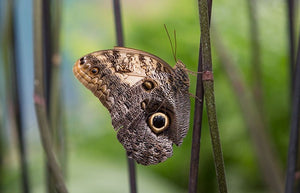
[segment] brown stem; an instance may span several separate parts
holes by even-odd
[[[197,75],[196,94],[196,98],[195,103],[194,112],[193,133],[192,142],[191,155],[190,164],[189,185],[189,193],[196,193],[197,191],[198,178],[199,162],[200,145],[201,135],[202,126],[203,108],[203,102],[204,98],[203,93],[203,89],[202,74],[200,73]],[[199,51],[198,64],[198,72],[203,72],[202,71],[203,67],[202,66],[202,53],[201,40],[201,36],[200,39]],[[209,12],[209,18],[211,18],[211,16],[212,0],[208,0]],[[199,18],[200,16],[200,11],[199,13]]]
[[[298,153],[300,150],[298,149],[300,145],[299,141],[300,133],[300,35],[299,33],[297,56],[294,75],[294,83],[291,110],[292,110],[291,117],[291,123],[289,147],[288,151],[287,172],[286,180],[285,193],[288,193],[299,192],[300,186],[300,181],[299,183],[300,176],[299,169],[297,174],[297,159],[298,161],[298,165],[300,161],[299,162],[300,157]],[[295,190],[296,185],[298,190],[295,191]],[[298,180],[298,182],[295,181]]]
[[[295,60],[295,21],[294,23],[295,17],[295,10],[294,12],[296,6],[295,5],[295,0],[287,0],[287,14],[288,14],[287,18],[288,22],[289,37],[289,45],[290,63],[290,71],[291,79],[290,77],[291,85],[291,95],[292,95],[294,84],[294,78]]]
[[[122,26],[121,13],[120,0],[113,0],[114,11],[115,21],[115,29],[116,33],[117,45],[123,47],[124,45],[123,30]],[[135,193],[137,192],[136,181],[136,177],[135,164],[134,160],[128,157],[127,156],[129,174],[130,190],[131,193]]]

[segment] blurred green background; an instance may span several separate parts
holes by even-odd
[[[65,127],[67,131],[67,184],[71,193],[120,192],[129,192],[128,181],[127,162],[124,149],[118,141],[108,112],[96,97],[76,80],[72,72],[73,63],[83,55],[98,50],[113,48],[116,43],[112,2],[108,0],[64,0],[62,4],[61,47],[62,66],[61,70]],[[121,1],[125,46],[143,50],[154,54],[168,62],[171,66],[175,64],[168,39],[163,26],[165,23],[171,32],[175,28],[177,35],[177,58],[184,62],[189,70],[197,71],[200,31],[197,1],[159,0],[146,1],[136,0]],[[266,132],[271,136],[271,144],[280,161],[280,166],[283,172],[286,167],[290,114],[288,39],[286,3],[278,0],[257,1],[257,15],[261,60],[264,114],[269,128]],[[220,61],[212,44],[213,69],[215,84],[216,103],[229,192],[237,193],[268,192],[258,165],[255,151],[234,93],[226,75],[220,65]],[[236,68],[247,84],[248,91],[253,83],[251,71],[251,46],[248,5],[246,0],[220,0],[213,2],[212,17],[212,42],[216,33],[223,41],[232,60],[238,64]],[[191,128],[182,145],[174,148],[174,155],[165,162],[154,166],[146,166],[137,165],[137,177],[138,191],[145,193],[166,193],[187,192],[191,146]],[[22,57],[24,69],[21,73],[23,80],[24,107],[26,112],[26,136],[31,182],[33,192],[45,192],[44,157],[39,138],[32,97],[33,89],[33,74],[32,51]],[[204,110],[200,157],[199,182],[199,192],[218,192],[209,131],[206,115]],[[4,182],[4,193],[20,192],[20,173],[14,133],[6,123],[5,137]],[[20,36],[19,42],[27,40],[27,43],[20,43],[20,48],[32,50],[32,1],[19,0],[19,24]],[[191,83],[190,92],[195,93],[196,76],[190,75]],[[192,107],[191,124],[192,129],[194,98],[191,97]],[[5,101],[1,99],[2,115],[6,113],[3,109]]]

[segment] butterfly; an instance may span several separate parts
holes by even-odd
[[[190,107],[189,88],[189,78],[184,64],[180,61],[177,62],[174,68],[158,57],[149,53],[140,50],[123,47],[114,47],[114,49],[102,50],[85,55],[76,61],[73,70],[74,74],[79,81],[95,95],[108,110],[111,116],[112,124],[117,133],[117,138],[126,150],[128,156],[140,164],[145,165],[157,164],[172,156],[173,152],[173,144],[180,145],[187,133],[189,128]]]

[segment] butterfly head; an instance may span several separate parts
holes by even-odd
[[[109,94],[110,90],[107,87],[106,82],[103,78],[104,76],[109,74],[108,70],[109,69],[105,68],[105,65],[100,63],[100,61],[96,58],[90,55],[86,55],[75,62],[75,64],[73,68],[73,72],[76,78],[87,88],[92,91],[95,96],[99,98],[102,103],[107,107],[108,107],[109,99]]]

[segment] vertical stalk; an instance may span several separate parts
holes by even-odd
[[[266,132],[262,118],[255,104],[253,97],[247,88],[245,82],[242,78],[236,67],[237,66],[232,59],[232,56],[227,52],[228,48],[225,47],[215,29],[214,43],[217,55],[220,58],[221,64],[232,86],[236,96],[237,101],[239,102],[239,106],[246,125],[249,130],[250,135],[256,152],[257,158],[264,181],[269,186],[270,192],[279,193],[283,192],[282,173],[279,166],[279,162],[277,157],[274,153],[270,141],[269,136]]]
[[[290,140],[289,144],[288,155],[288,160],[286,182],[285,193],[291,193],[296,192],[295,182],[296,178],[297,170],[297,159],[299,159],[298,150],[299,145],[299,141],[300,113],[300,37],[299,35],[298,43],[298,47],[296,64],[295,68],[296,70],[294,74],[294,86],[291,110],[292,108],[291,121]],[[299,186],[297,191],[298,193],[299,191]],[[299,175],[300,171],[298,171],[298,175]],[[298,176],[298,181],[300,180]]]
[[[4,28],[3,21],[0,17],[0,45],[3,45],[1,46],[0,47],[0,78],[1,76],[0,82],[1,80],[0,87],[0,132],[0,192],[3,192],[4,190],[3,186],[4,184],[4,175],[5,177],[4,170],[4,165],[3,163],[5,154],[4,147],[5,142],[4,133],[4,128],[5,130],[4,123],[4,108],[5,108],[3,104],[4,98],[5,88],[2,83],[5,82],[4,75],[4,67],[3,62],[4,64],[3,55],[3,47],[4,49],[3,42],[3,34]],[[3,16],[3,9],[4,11],[3,3],[0,3],[0,16]]]
[[[121,19],[121,15],[120,0],[113,0],[114,9],[115,23],[116,31],[117,45],[122,47],[124,46],[123,33],[122,23]],[[130,192],[132,193],[136,193],[137,191],[136,184],[135,163],[133,159],[127,157],[128,163],[129,174],[130,186]]]
[[[60,79],[59,72],[60,66],[59,43],[60,38],[59,34],[60,30],[60,1],[56,0],[45,0],[43,3],[43,36],[45,63],[45,90],[46,104],[47,114],[51,128],[51,133],[53,138],[54,149],[62,165],[62,169],[64,170],[65,162],[65,143],[64,138],[65,134],[62,125],[62,115],[61,92],[57,92],[60,90]],[[47,164],[47,178],[48,192],[55,192],[53,177],[48,162]]]
[[[4,138],[5,140],[4,135],[4,116],[2,112],[4,112],[4,109],[2,105],[3,100],[2,99],[2,95],[0,95],[0,192],[3,192],[4,178],[5,177],[4,170],[4,157],[5,155],[4,146],[5,143]],[[4,90],[0,85],[1,93]],[[0,66],[0,70],[2,70],[2,66]],[[0,9],[1,11],[1,6]],[[2,49],[1,50],[2,52]]]
[[[0,46],[0,78],[1,76],[0,82],[1,80],[0,87],[0,192],[3,192],[4,190],[3,186],[4,184],[4,175],[5,177],[4,170],[4,165],[3,163],[5,154],[4,147],[5,142],[4,133],[4,128],[5,130],[4,123],[4,111],[5,105],[3,105],[5,89],[2,83],[5,82],[3,72],[4,72],[3,57],[2,59],[3,50],[3,46]],[[0,45],[3,45],[3,28],[4,28],[1,18],[0,20]],[[3,7],[1,3],[0,4],[0,14],[2,10],[3,12]]]
[[[43,52],[44,54],[43,40],[42,25],[43,27],[42,18],[42,0],[35,0],[34,3],[34,63],[35,61],[34,70],[35,68],[34,77],[34,99],[36,112],[40,134],[41,141],[44,149],[49,166],[53,175],[54,184],[56,189],[58,193],[68,193],[61,170],[59,166],[52,147],[52,141],[51,137],[49,120],[47,114],[45,92],[45,84],[44,80],[45,80],[44,72],[45,74]]]
[[[215,164],[217,179],[220,193],[227,193],[227,187],[225,173],[225,169],[220,140],[216,114],[215,100],[214,93],[214,83],[212,71],[211,49],[210,42],[209,17],[208,5],[207,0],[199,0],[200,23],[201,31],[201,38],[202,42],[201,46],[203,51],[202,64],[203,62],[203,74],[202,76],[204,93],[206,105],[209,126],[210,128],[211,137]]]
[[[43,35],[44,51],[44,55],[45,63],[44,61],[45,67],[45,91],[46,103],[47,113],[50,114],[50,102],[51,88],[52,66],[51,62],[52,50],[52,40],[53,42],[51,31],[52,30],[51,25],[51,0],[43,0],[42,6],[43,14],[42,12],[43,24]]]
[[[115,21],[115,27],[116,33],[117,45],[120,46],[124,46],[123,34],[123,30],[122,25],[121,15],[120,0],[113,0],[114,9]]]
[[[61,5],[62,5],[61,0],[52,0],[53,6],[52,5],[53,10],[51,28],[52,43],[51,60],[51,66],[52,70],[51,77],[51,86],[50,88],[51,92],[50,99],[51,109],[50,107],[51,126],[53,127],[55,139],[55,143],[56,149],[62,168],[65,174],[67,161],[66,140],[66,136],[63,119],[64,114],[64,110],[62,102],[62,96],[60,91],[61,89],[61,80],[60,71],[61,63],[60,48],[60,44],[61,10],[62,10]]]
[[[263,122],[264,120],[264,114],[263,95],[262,82],[261,61],[260,48],[259,35],[257,15],[257,1],[255,0],[248,0],[249,17],[250,25],[250,30],[251,50],[251,55],[252,75],[253,87],[252,87],[254,99],[255,101],[260,114],[263,118]]]
[[[4,158],[4,139],[3,141],[4,137],[3,134],[4,126],[3,121],[2,114],[0,114],[0,192],[3,192],[4,190],[3,186],[5,174],[4,176],[4,162],[3,164]],[[3,109],[1,105],[0,103],[0,108],[2,108]]]
[[[202,128],[203,106],[203,102],[204,98],[203,93],[203,89],[202,74],[198,74],[197,76],[196,93],[196,99],[198,99],[199,100],[195,100],[194,115],[193,130],[192,142],[191,155],[190,164],[189,185],[189,193],[196,193],[197,191],[198,177],[199,164],[199,160],[201,133]],[[199,48],[198,67],[198,72],[202,72],[203,68],[202,59],[202,52],[201,39],[200,42]],[[209,10],[209,21],[211,17],[212,0],[208,0]],[[200,17],[200,12],[199,15]]]
[[[23,112],[21,103],[20,82],[19,77],[20,72],[18,71],[19,67],[18,63],[19,61],[19,56],[17,52],[17,42],[16,23],[16,19],[15,15],[16,5],[15,0],[8,3],[10,7],[9,12],[10,16],[9,27],[10,35],[9,40],[11,44],[9,48],[11,53],[10,61],[11,63],[10,68],[11,68],[9,76],[11,85],[12,110],[13,114],[12,114],[16,129],[17,133],[17,137],[20,159],[22,188],[22,192],[26,193],[30,193],[29,178],[27,163],[27,159],[26,146],[25,135],[24,130],[25,132],[24,124],[22,118],[22,114]]]
[[[45,68],[44,66],[45,85],[44,89],[45,95],[45,100],[47,116],[48,120],[51,120],[50,115],[50,110],[51,108],[50,103],[51,97],[50,99],[51,92],[50,87],[51,89],[51,76],[52,72],[51,63],[52,43],[51,28],[51,16],[50,12],[51,8],[51,0],[44,0],[42,4],[42,32],[43,36],[44,62]],[[46,175],[46,182],[47,192],[50,193],[55,193],[55,190],[53,176],[48,162],[46,158],[46,169],[45,167]],[[54,136],[54,132],[53,127],[50,127],[51,131],[50,132],[53,140],[55,138]]]
[[[197,76],[196,93],[196,99],[200,99],[199,100],[195,100],[194,115],[193,130],[192,140],[191,155],[190,164],[189,185],[189,193],[196,193],[197,191],[198,177],[200,150],[200,146],[201,134],[202,127],[203,107],[203,99],[204,101],[203,91],[202,74],[198,74]],[[202,50],[201,45],[199,49],[198,71],[199,72],[203,71],[202,70]]]
[[[287,0],[287,12],[288,16],[287,17],[288,21],[289,43],[290,64],[290,72],[291,78],[290,76],[291,86],[290,84],[292,93],[293,92],[292,90],[294,86],[293,87],[294,82],[294,78],[295,54],[295,25],[294,21],[295,17],[294,7],[295,5],[295,1],[293,0]]]

